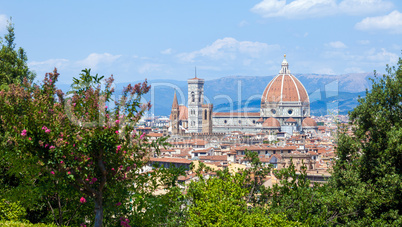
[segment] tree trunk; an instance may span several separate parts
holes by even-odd
[[[94,226],[97,227],[102,227],[103,225],[103,209],[102,200],[102,196],[100,196],[95,198],[95,221]]]

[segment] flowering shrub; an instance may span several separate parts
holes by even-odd
[[[145,134],[139,134],[134,129],[135,123],[139,120],[143,113],[151,107],[150,103],[140,104],[140,97],[150,89],[146,82],[134,86],[128,85],[124,90],[120,99],[114,99],[113,76],[106,80],[106,86],[101,90],[100,82],[103,77],[91,76],[89,70],[84,70],[79,79],[74,79],[73,90],[67,98],[61,90],[54,87],[59,75],[55,69],[53,73],[46,74],[43,84],[31,86],[26,80],[22,85],[11,84],[10,89],[0,92],[0,104],[1,124],[5,131],[8,149],[13,150],[13,156],[38,168],[39,176],[34,176],[53,182],[54,188],[58,190],[74,190],[80,194],[75,200],[77,209],[91,202],[95,211],[94,226],[101,226],[103,221],[104,206],[111,207],[116,210],[107,212],[121,212],[129,206],[113,206],[117,204],[128,204],[130,192],[129,187],[136,187],[131,190],[139,190],[139,186],[144,185],[144,179],[139,184],[134,184],[144,176],[137,171],[145,165],[151,148],[157,151],[159,146],[166,145],[164,138],[149,143]],[[71,216],[77,215],[75,210]],[[59,199],[61,193],[56,193]]]

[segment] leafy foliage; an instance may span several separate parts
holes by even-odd
[[[1,199],[0,202],[0,220],[16,221],[20,221],[23,220],[26,214],[26,212],[24,208],[18,203],[9,202],[4,199]]]
[[[366,97],[359,99],[359,104],[350,114],[350,119],[353,126],[353,137],[347,134],[346,129],[342,130],[339,138],[337,150],[338,159],[334,167],[332,185],[349,199],[349,205],[356,215],[343,219],[341,223],[350,223],[358,225],[368,225],[374,223],[378,225],[401,225],[402,220],[402,135],[402,62],[400,58],[397,67],[387,67],[387,75],[377,76],[373,79],[372,91],[366,91]]]
[[[301,224],[297,222],[288,221],[285,215],[281,213],[277,214],[268,212],[263,201],[260,197],[260,193],[263,188],[262,183],[264,178],[269,172],[270,168],[262,167],[257,154],[250,152],[246,152],[246,158],[250,160],[252,164],[252,168],[239,173],[230,174],[227,169],[216,172],[216,177],[205,178],[204,171],[210,171],[202,162],[196,171],[199,180],[191,182],[188,188],[187,195],[189,202],[187,225],[192,226],[297,226]]]
[[[25,77],[28,81],[33,81],[35,74],[28,69],[27,62],[27,56],[23,48],[20,47],[17,51],[15,48],[15,39],[14,26],[10,19],[8,23],[7,30],[8,32],[0,43],[1,44],[0,55],[0,81],[1,89],[12,83],[21,83]]]

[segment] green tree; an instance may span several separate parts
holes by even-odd
[[[342,223],[350,223],[358,225],[370,225],[374,223],[378,225],[402,225],[402,121],[402,62],[400,58],[397,67],[387,67],[387,74],[382,76],[375,75],[371,91],[366,91],[366,96],[359,99],[359,104],[350,114],[350,122],[353,127],[353,136],[347,135],[347,129],[341,129],[338,141],[337,152],[338,159],[335,164],[331,184],[348,199],[353,215],[340,219]]]
[[[252,167],[239,173],[229,173],[227,169],[216,172],[216,177],[205,177],[203,173],[211,171],[201,162],[199,168],[200,169],[196,170],[199,180],[191,182],[187,190],[187,199],[189,203],[187,222],[186,225],[191,226],[301,226],[300,222],[289,221],[283,213],[269,213],[266,207],[266,201],[261,198],[262,185],[265,177],[269,172],[270,168],[263,167],[259,161],[257,153],[250,152],[246,152],[246,159],[250,160]]]
[[[9,32],[4,36],[4,40],[1,40],[0,59],[0,84],[2,89],[9,84],[14,83],[21,83],[25,77],[28,81],[32,82],[35,77],[35,74],[29,70],[27,63],[28,58],[23,48],[20,47],[16,50],[14,27],[14,25],[10,19],[8,22],[7,31]]]

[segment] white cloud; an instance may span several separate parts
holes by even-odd
[[[201,49],[200,50],[187,53],[182,53],[176,56],[183,61],[189,62],[193,62],[195,58],[200,57],[205,57],[216,60],[219,59],[228,59],[232,60],[236,59],[238,55],[245,55],[252,58],[258,58],[262,54],[269,52],[269,51],[279,49],[279,45],[269,45],[265,43],[258,42],[244,41],[237,41],[236,39],[229,37],[224,38],[216,40],[212,44]]]
[[[263,0],[263,1],[254,6],[251,11],[259,14],[265,17],[284,17],[288,18],[311,17],[323,16],[334,13],[331,9],[336,8],[336,4],[335,0],[296,0],[287,4],[287,0]]]
[[[384,48],[381,48],[381,51],[376,51],[376,49],[372,48],[374,49],[369,50],[366,55],[368,60],[375,62],[379,64],[386,65],[384,64],[394,65],[398,62],[399,58],[397,54],[386,51]]]
[[[32,61],[28,63],[28,67],[33,70],[36,71],[46,71],[50,72],[53,71],[54,67],[55,67],[59,70],[67,67],[69,63],[69,60],[65,59],[47,59],[49,60],[41,61]]]
[[[359,40],[358,43],[362,45],[366,45],[370,44],[370,41],[368,40]]]
[[[347,73],[364,73],[365,71],[358,67],[348,67],[350,68],[346,68],[344,72]]]
[[[264,0],[256,5],[250,10],[253,12],[261,15],[266,18],[273,17],[299,18],[312,17],[319,17],[328,16],[336,14],[361,15],[383,12],[392,8],[393,6],[392,2],[381,0],[343,0],[338,4],[336,0],[295,0],[289,3],[285,0]]]
[[[238,25],[239,27],[243,27],[249,24],[248,23],[248,22],[244,20],[242,20]]]
[[[316,73],[321,74],[334,75],[336,74],[333,69],[326,67],[322,67],[324,68],[320,68],[313,71]]]
[[[169,49],[166,49],[162,51],[161,50],[161,54],[163,54],[167,55],[172,54],[173,50],[171,48],[167,48]]]
[[[152,63],[145,63],[145,64],[139,67],[138,72],[142,74],[151,72],[156,71],[161,71],[161,67],[164,65]]]
[[[359,22],[355,25],[355,28],[359,30],[386,30],[392,33],[402,33],[402,13],[396,10],[395,9],[394,11],[385,16],[369,17],[366,18]]]
[[[389,2],[390,1],[376,0],[343,0],[339,5],[339,11],[351,15],[368,15],[373,13],[384,12],[393,8],[394,7],[393,3]]]
[[[333,48],[339,49],[343,48],[347,48],[347,47],[343,42],[339,41],[334,41],[336,42],[331,42],[327,44],[329,46]]]
[[[93,53],[83,60],[77,62],[77,64],[83,67],[88,68],[96,69],[100,64],[110,64],[114,62],[116,60],[122,56],[120,55],[114,55],[107,53],[100,54],[96,53]]]
[[[8,24],[8,17],[6,15],[2,14],[1,16],[0,14],[0,32],[5,31],[6,31],[6,28]]]

